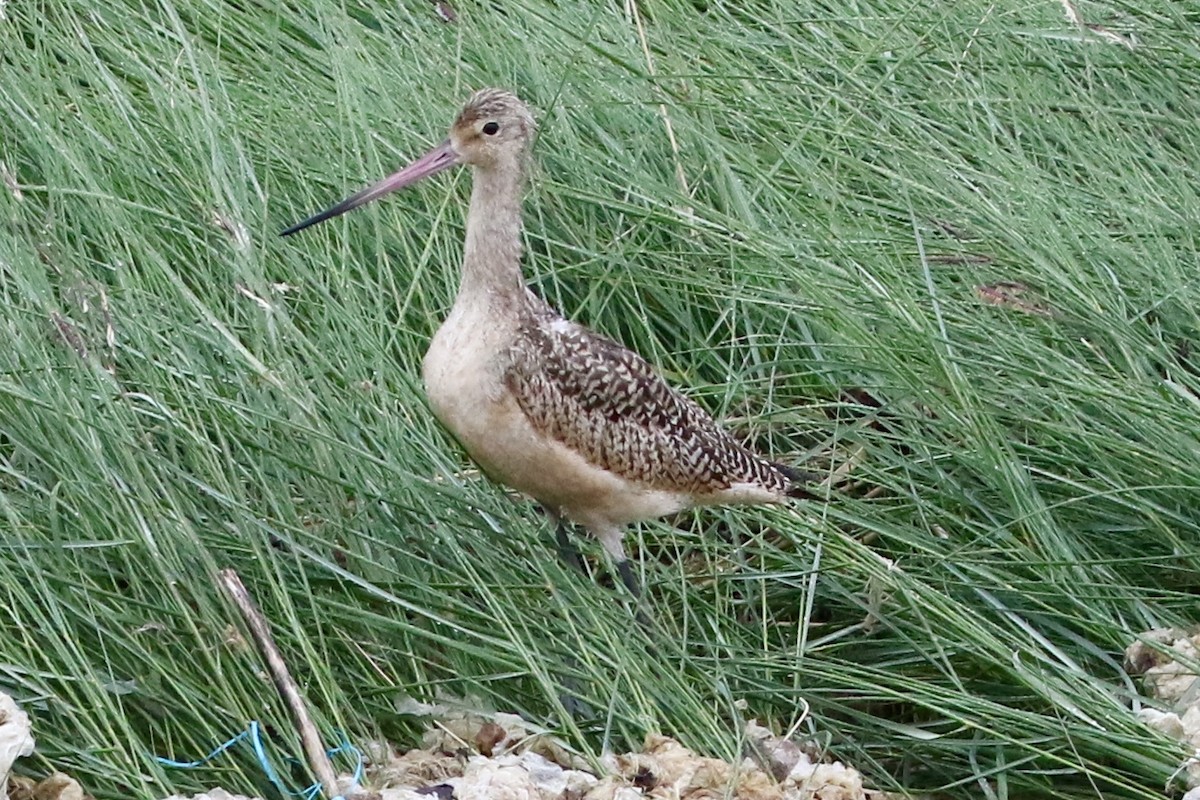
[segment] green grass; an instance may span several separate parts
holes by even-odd
[[[1185,752],[1134,722],[1137,685],[1122,673],[1120,651],[1144,628],[1195,620],[1200,564],[1200,377],[1197,252],[1200,77],[1195,8],[1079,2],[1084,19],[1137,39],[1132,50],[1066,23],[1060,3],[809,3],[658,0],[638,7],[587,2],[458,3],[459,23],[442,24],[428,2],[78,2],[0,4],[0,161],[21,195],[0,183],[0,266],[5,346],[0,351],[0,519],[0,685],[33,712],[40,755],[26,769],[71,771],[99,798],[164,796],[169,786],[261,789],[262,778],[244,751],[198,773],[164,771],[151,756],[196,757],[257,718],[275,727],[280,747],[299,752],[255,654],[228,639],[236,618],[215,587],[215,569],[236,566],[267,612],[322,724],[410,744],[418,724],[394,712],[397,696],[469,696],[555,727],[582,753],[634,746],[653,728],[711,755],[735,754],[744,718],[814,733],[881,787],[962,797],[1158,797]],[[582,580],[556,561],[543,518],[472,473],[426,409],[418,379],[421,354],[455,290],[467,174],[442,179],[286,241],[276,231],[385,173],[439,139],[470,88],[510,86],[539,108],[541,127],[528,209],[528,276],[564,312],[635,347],[748,439],[783,460],[856,465],[831,500],[787,509],[716,510],[630,536],[662,635],[649,638],[599,580]],[[1055,310],[1050,318],[980,303],[975,286],[1020,281]],[[565,682],[585,698],[596,719],[566,719],[557,699]]]

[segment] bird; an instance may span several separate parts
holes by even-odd
[[[447,316],[433,336],[421,367],[430,410],[488,477],[538,501],[553,519],[560,555],[574,567],[583,568],[563,521],[570,520],[594,536],[611,558],[624,585],[636,599],[641,591],[622,541],[631,523],[667,516],[696,506],[772,504],[810,495],[806,488],[817,476],[774,462],[745,447],[698,404],[670,386],[645,359],[617,342],[563,316],[526,286],[522,271],[523,198],[527,166],[536,128],[532,110],[511,91],[488,87],[474,93],[456,117],[445,140],[415,161],[375,184],[281,232],[286,237],[461,164],[473,171],[458,291]]]

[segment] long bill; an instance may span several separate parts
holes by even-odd
[[[345,213],[353,209],[461,163],[448,138],[429,152],[386,178],[331,207],[312,216],[282,231],[280,236],[288,236],[314,225]]]

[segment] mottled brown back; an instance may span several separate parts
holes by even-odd
[[[505,375],[506,384],[535,428],[581,454],[588,462],[654,489],[702,495],[718,492],[738,483],[756,484],[784,496],[792,483],[778,468],[741,445],[715,423],[700,406],[672,390],[641,357],[618,344],[557,316],[552,310],[538,311],[523,327],[510,352],[510,364]]]

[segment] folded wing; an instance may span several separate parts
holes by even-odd
[[[504,381],[535,429],[569,447],[592,464],[651,489],[687,493],[699,499],[734,488],[759,487],[766,493],[786,496],[792,481],[776,466],[748,450],[721,428],[700,406],[671,389],[641,357],[618,344],[557,316],[545,315],[528,322],[510,352]]]

